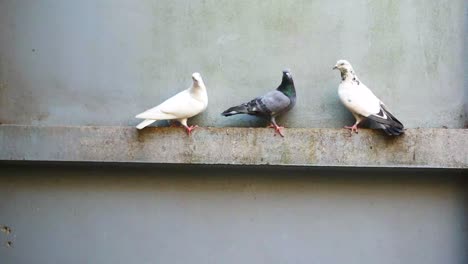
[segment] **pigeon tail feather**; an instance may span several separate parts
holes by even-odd
[[[151,124],[155,122],[157,120],[152,120],[146,119],[148,120],[145,120],[140,123],[135,127],[138,129],[142,129]]]
[[[388,134],[386,135],[396,136],[401,134],[404,133],[404,127],[402,123],[392,114],[388,110],[385,106],[386,105],[381,104],[381,110],[379,114],[375,115],[369,115],[368,118],[380,124],[381,128]]]
[[[235,106],[228,109],[223,112],[222,113],[223,116],[230,116],[238,114],[245,114],[249,113],[248,106],[244,104],[236,106]]]
[[[385,133],[390,136],[396,136],[400,135],[404,133],[404,129],[399,127],[391,126],[392,125],[381,124],[381,126]]]

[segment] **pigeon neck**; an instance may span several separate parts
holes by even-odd
[[[349,70],[345,69],[341,71],[341,75],[342,81],[351,80],[356,81],[354,80],[358,80],[357,76],[352,68]]]
[[[197,82],[193,82],[192,86],[192,90],[194,90],[205,89],[205,85],[204,85],[203,81],[199,81]]]
[[[207,91],[205,86],[204,83],[199,81],[198,83],[195,83],[195,81],[189,91],[190,95],[195,99],[205,104],[205,106],[206,106],[208,98],[207,95]]]
[[[282,82],[278,88],[276,89],[278,90],[285,94],[286,96],[291,97],[295,96],[296,94],[296,93],[293,81],[290,79],[286,77],[284,78],[283,78]]]

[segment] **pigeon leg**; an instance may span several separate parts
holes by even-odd
[[[358,133],[358,129],[356,124],[352,125],[354,126],[345,126],[344,128],[351,130],[351,132],[353,132]]]
[[[352,126],[346,126],[343,128],[351,130],[351,134],[353,132],[358,133],[358,125],[360,122],[360,120],[357,120],[355,124]]]
[[[270,123],[269,128],[274,128],[277,133],[282,137],[284,137],[284,135],[281,130],[281,129],[285,127],[278,126],[275,120],[275,117],[272,117],[271,120],[271,125]]]
[[[353,132],[358,133],[358,125],[363,119],[360,115],[353,113],[352,113],[356,120],[355,124],[354,125],[350,127],[351,126],[345,126],[344,128],[351,130],[351,134]]]
[[[188,135],[190,136],[192,131],[193,130],[198,127],[197,125],[193,126],[188,126],[187,123],[187,119],[182,119],[178,121],[184,126],[186,130]]]
[[[190,137],[192,130],[195,130],[193,129],[198,128],[198,125],[193,125],[195,126],[187,126],[185,127],[187,131],[187,133]]]

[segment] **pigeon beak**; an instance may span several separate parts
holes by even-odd
[[[338,67],[336,65],[331,69],[334,70],[338,69]]]

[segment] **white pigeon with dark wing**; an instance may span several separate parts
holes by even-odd
[[[200,74],[198,73],[193,73],[192,78],[193,82],[192,86],[185,90],[168,99],[159,105],[144,112],[137,115],[135,118],[146,119],[135,127],[142,129],[147,126],[158,120],[178,120],[186,129],[188,134],[190,135],[192,130],[198,126],[187,126],[187,119],[196,115],[202,112],[207,108],[208,102],[206,87]]]
[[[404,133],[404,125],[391,113],[380,99],[374,95],[370,89],[358,79],[350,63],[345,60],[339,60],[333,68],[334,69],[338,69],[341,73],[341,82],[338,89],[338,94],[341,101],[352,113],[356,120],[355,124],[350,127],[345,125],[345,128],[349,129],[353,132],[358,132],[358,124],[366,118],[368,118],[374,121],[389,135],[395,136]]]

